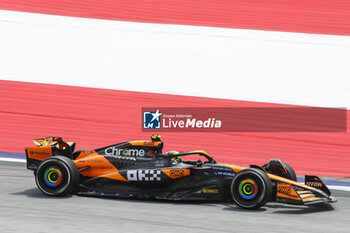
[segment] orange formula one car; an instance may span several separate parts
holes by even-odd
[[[204,151],[200,150],[184,152],[162,152],[163,144],[158,135],[151,137],[152,141],[134,141],[124,142],[92,150],[90,149],[74,151],[75,142],[65,142],[59,137],[50,137],[33,140],[37,146],[25,148],[27,160],[27,168],[33,170],[38,188],[44,193],[51,196],[55,196],[68,194],[95,195],[125,198],[150,198],[174,200],[231,200],[241,207],[251,209],[259,208],[270,201],[299,205],[306,205],[336,201],[324,183],[317,176],[305,176],[305,184],[298,183],[293,169],[288,164],[277,159],[273,159],[262,166],[252,165],[248,168],[235,165],[217,163],[214,158]],[[194,155],[200,156],[200,160],[185,160]]]

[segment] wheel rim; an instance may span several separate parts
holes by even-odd
[[[266,187],[262,178],[258,176],[260,175],[254,174],[241,173],[234,180],[231,187],[231,192],[233,196],[234,201],[239,205],[242,207],[247,208],[255,208],[255,207],[260,205],[261,201],[264,200]]]
[[[240,196],[247,200],[253,199],[257,195],[258,191],[258,186],[256,182],[252,179],[242,179],[239,184],[238,189]]]
[[[50,187],[56,187],[60,185],[62,181],[63,176],[61,170],[56,167],[47,167],[44,173],[44,178],[45,184],[49,186]]]

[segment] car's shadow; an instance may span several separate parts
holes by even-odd
[[[172,200],[162,199],[150,198],[146,199],[138,198],[124,198],[120,197],[116,198],[117,197],[103,196],[97,196],[82,194],[78,194],[78,196],[89,198],[97,199],[101,199],[115,201],[119,201],[136,203],[140,203],[161,204],[167,204],[167,205],[171,204],[176,205],[180,204],[185,205],[216,205],[222,203],[222,202],[207,200]]]
[[[316,204],[308,206],[297,206],[281,204],[276,204],[276,203],[273,205],[268,204],[267,203],[266,208],[275,209],[272,213],[277,214],[298,214],[296,215],[302,214],[306,214],[322,212],[334,211],[335,209],[331,204],[327,203]]]
[[[20,195],[25,196],[29,198],[33,198],[48,199],[56,198],[59,199],[66,199],[72,197],[72,195],[61,196],[55,197],[51,197],[46,195],[36,188],[32,188],[20,192],[10,193],[13,195]]]
[[[262,207],[258,209],[246,209],[242,208],[231,202],[223,202],[222,204],[226,205],[225,206],[225,207],[221,209],[228,211],[241,212],[254,213],[265,212],[267,209],[264,207]]]
[[[232,202],[204,201],[199,200],[197,201],[177,201],[169,200],[147,199],[132,199],[109,197],[100,197],[85,195],[77,195],[86,198],[101,199],[113,201],[119,201],[137,203],[141,203],[173,205],[198,205],[207,206],[220,207],[225,206],[221,209],[228,211],[254,213],[264,212],[268,211],[274,214],[307,214],[321,212],[333,211],[335,210],[333,206],[327,203],[320,204],[308,206],[299,206],[276,203],[269,203],[262,207],[256,210],[244,209],[239,207]],[[21,195],[25,196],[29,198],[52,199],[64,199],[71,198],[73,195],[68,195],[60,197],[51,197],[44,194],[36,188],[32,188],[20,192],[12,193],[12,195]]]
[[[231,211],[250,212],[262,212],[266,211],[270,212],[274,214],[306,214],[331,211],[335,210],[333,206],[327,203],[309,206],[304,206],[300,205],[300,206],[291,205],[276,203],[269,203],[262,207],[256,210],[244,209],[239,207],[232,203],[233,204],[227,204],[227,207],[223,208],[223,210]]]

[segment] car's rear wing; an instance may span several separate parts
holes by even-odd
[[[61,137],[54,137],[52,136],[50,137],[35,139],[32,141],[38,146],[32,147],[27,147],[25,148],[27,163],[27,168],[31,170],[36,170],[40,163],[44,160],[54,155],[59,154],[64,156],[71,157],[71,155],[75,148],[75,142],[67,142],[63,141]]]

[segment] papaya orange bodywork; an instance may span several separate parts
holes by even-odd
[[[35,147],[27,147],[25,148],[28,159],[33,159],[41,161],[45,160],[47,158],[52,156],[53,154],[52,147],[50,146],[40,146]]]
[[[130,144],[134,146],[146,146],[157,147],[160,143],[160,141],[144,141],[140,140],[138,141],[129,141]]]
[[[314,195],[312,194],[303,194],[299,196],[304,200],[305,199],[306,199],[310,197],[314,197]]]
[[[232,168],[232,170],[236,173],[242,170],[247,168],[248,167],[243,167],[235,165],[227,164],[223,164],[226,165]]]
[[[299,197],[298,193],[297,193],[291,185],[287,184],[277,184],[277,191],[278,193],[282,193],[286,194],[290,196],[297,197]]]
[[[76,160],[74,162],[78,168],[79,169],[88,168],[86,169],[81,171],[80,173],[85,176],[91,177],[95,177],[114,172],[118,172],[118,169],[113,166],[105,157],[97,154],[94,154],[91,156]]]
[[[299,196],[297,197],[291,196],[283,193],[277,192],[277,197],[280,197],[289,199],[300,200],[301,202],[301,198]]]
[[[313,197],[315,196],[311,197],[308,197],[302,200],[305,202],[316,200],[321,199],[318,197]]]

